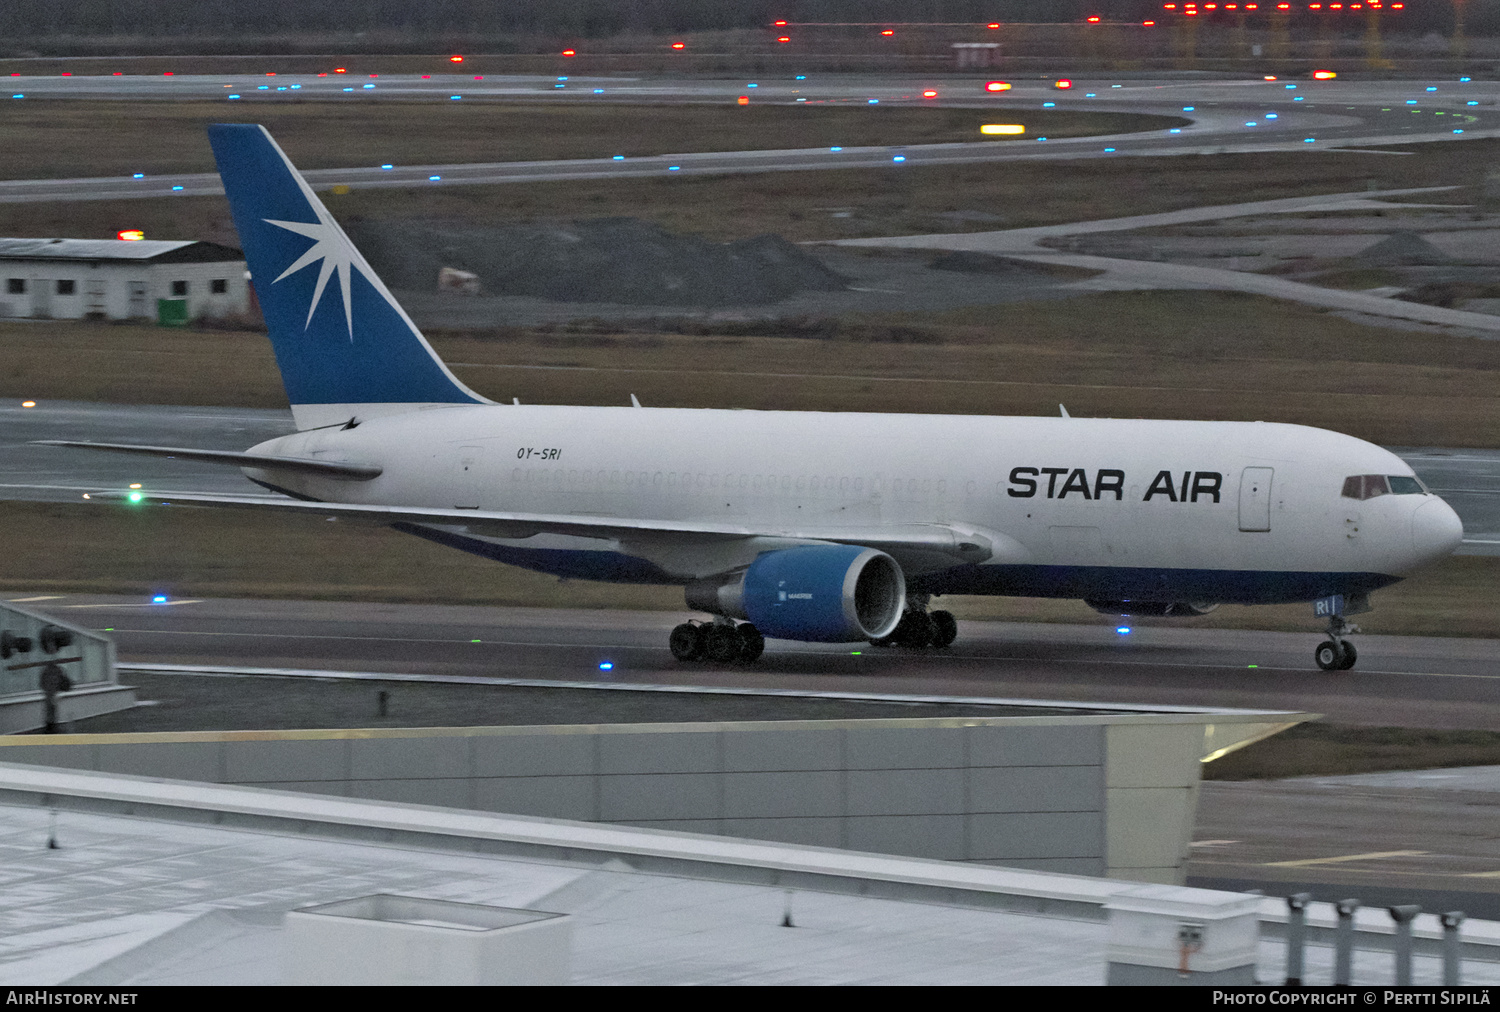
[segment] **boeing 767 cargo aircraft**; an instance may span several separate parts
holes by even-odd
[[[1314,602],[1329,624],[1315,659],[1324,670],[1349,669],[1356,659],[1345,616],[1368,608],[1366,595],[1450,554],[1462,539],[1459,519],[1398,457],[1368,442],[1322,429],[1270,423],[520,405],[489,402],[454,377],[266,130],[257,125],[214,125],[208,131],[299,431],[239,453],[111,444],[53,443],[197,459],[239,466],[251,481],[288,497],[170,494],[171,502],[362,519],[501,562],[570,578],[684,586],[687,604],[712,618],[674,628],[669,647],[679,660],[755,660],[768,638],[946,647],[957,633],[951,614],[927,609],[933,595],[964,594],[1079,598],[1105,614],[1200,614],[1219,604]]]

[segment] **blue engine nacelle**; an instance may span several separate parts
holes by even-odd
[[[743,573],[724,579],[695,581],[686,588],[687,605],[695,609],[750,620],[764,636],[802,641],[849,642],[877,639],[889,635],[900,620],[906,603],[904,575],[893,557],[874,549],[841,545],[810,545],[761,554]]]

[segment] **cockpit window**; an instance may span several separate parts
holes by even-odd
[[[1346,478],[1343,487],[1342,496],[1358,500],[1365,500],[1390,493],[1390,488],[1387,477],[1382,475],[1355,475]]]
[[[1409,476],[1355,475],[1346,478],[1343,487],[1342,496],[1358,500],[1365,500],[1388,494],[1426,494],[1426,489],[1418,479]]]

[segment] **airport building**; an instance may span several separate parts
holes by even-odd
[[[53,238],[0,238],[0,318],[63,319],[151,319],[170,324],[201,317],[226,317],[245,313],[251,305],[244,255],[238,249],[209,242],[185,240],[108,240]]]

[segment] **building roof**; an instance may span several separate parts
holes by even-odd
[[[241,250],[214,243],[191,240],[112,240],[57,238],[0,238],[0,260],[87,261],[91,262],[118,261],[164,263],[203,262],[240,262],[245,258]]]

